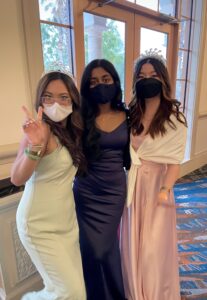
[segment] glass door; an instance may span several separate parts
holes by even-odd
[[[81,74],[86,64],[92,60],[98,58],[105,58],[112,62],[118,71],[127,105],[131,99],[132,82],[134,63],[135,59],[143,52],[152,48],[160,49],[164,57],[167,58],[167,62],[170,75],[177,73],[172,68],[172,60],[177,61],[172,50],[170,50],[173,43],[177,44],[173,36],[174,25],[163,23],[156,18],[149,17],[139,14],[138,10],[134,11],[128,10],[117,6],[105,5],[101,6],[95,1],[81,0],[73,3],[78,6],[77,13],[75,17],[75,22],[77,22],[77,26],[74,26],[76,41],[76,54],[78,59],[76,61],[77,69],[77,73]],[[78,83],[81,77],[79,74]],[[176,76],[172,77],[175,81]]]
[[[121,21],[107,17],[102,16],[87,12],[84,12],[84,33],[85,55],[85,64],[87,64],[91,61],[98,58],[103,58],[108,60],[113,63],[120,77],[121,81],[122,88],[124,91],[125,81],[125,59],[126,55],[125,46],[125,37],[126,25],[124,21]]]
[[[79,21],[79,29],[78,36],[82,38],[84,42],[84,58],[80,58],[83,60],[80,70],[81,73],[86,64],[88,64],[92,59],[103,58],[109,60],[115,67],[120,77],[124,98],[127,103],[129,102],[130,98],[133,71],[133,47],[134,43],[133,39],[134,37],[132,33],[134,29],[134,15],[130,12],[113,6],[113,10],[110,5],[99,6],[96,2],[88,2],[88,0],[83,0],[78,2],[80,13],[77,17]],[[82,24],[81,23],[81,18],[83,19]],[[82,54],[80,50],[80,52],[80,57]],[[83,31],[80,29],[83,28]]]

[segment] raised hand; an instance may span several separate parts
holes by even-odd
[[[23,106],[22,109],[25,114],[26,118],[26,119],[22,127],[28,141],[28,143],[32,144],[33,145],[46,145],[48,139],[49,133],[48,127],[42,121],[43,108],[41,107],[38,108],[37,118],[35,119],[33,116],[25,106]]]

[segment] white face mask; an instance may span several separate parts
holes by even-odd
[[[44,104],[44,112],[51,120],[55,122],[59,122],[65,119],[68,115],[72,113],[72,105],[67,106],[59,105],[56,101],[54,104],[50,105]]]

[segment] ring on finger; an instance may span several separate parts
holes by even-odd
[[[36,121],[33,119],[28,119],[25,124],[29,125],[28,126],[34,123]]]
[[[36,120],[30,119],[28,120],[24,123],[22,127],[25,128],[29,127],[29,125],[33,124],[35,121]]]

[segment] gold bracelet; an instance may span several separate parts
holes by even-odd
[[[25,154],[29,159],[34,160],[35,160],[35,161],[40,159],[42,157],[36,153],[38,152],[33,152],[31,151],[27,148],[25,148],[24,151]]]
[[[168,193],[169,193],[171,189],[170,188],[166,186],[162,186],[160,189],[160,192],[163,192],[161,191]]]
[[[38,145],[28,144],[27,149],[27,150],[30,154],[35,155],[39,157],[41,156],[42,150],[44,146],[45,145],[39,144],[41,145],[36,144]]]

